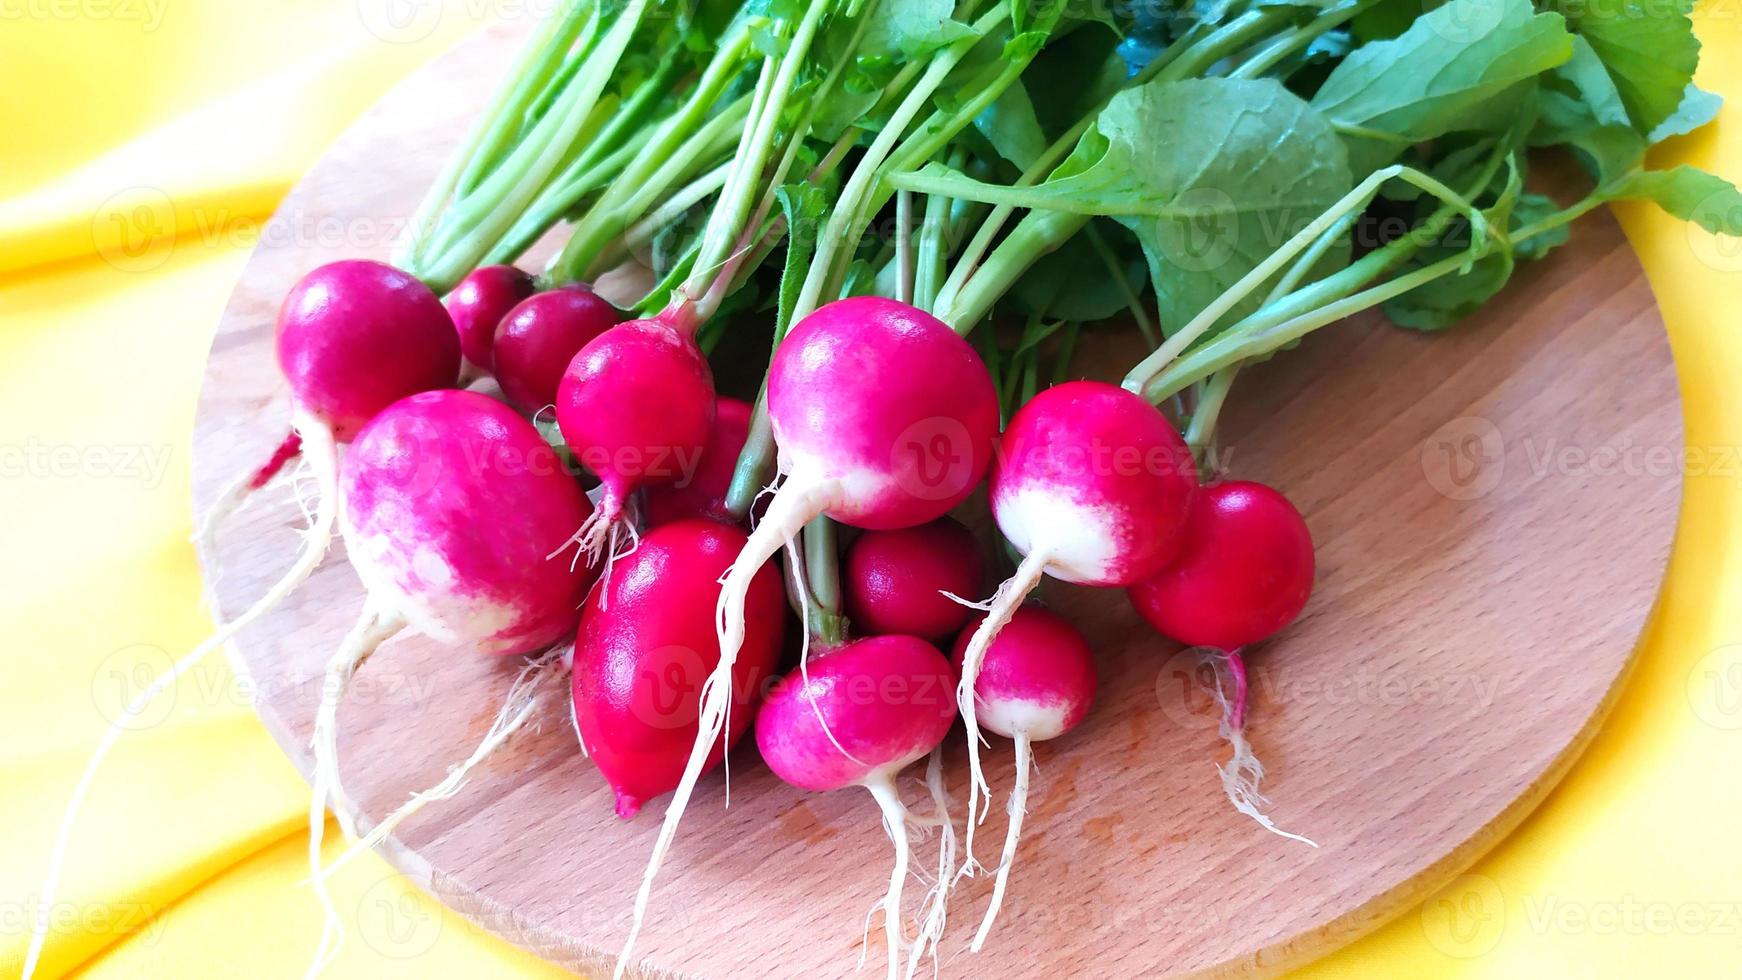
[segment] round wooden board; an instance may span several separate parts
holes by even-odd
[[[1010,898],[987,953],[964,950],[990,889],[982,878],[957,893],[945,976],[1270,974],[1349,942],[1405,910],[1474,861],[1543,799],[1591,737],[1624,680],[1668,553],[1680,494],[1681,431],[1673,366],[1652,296],[1616,225],[1606,214],[1587,219],[1552,260],[1531,266],[1474,321],[1437,337],[1396,329],[1371,316],[1339,326],[1242,378],[1225,425],[1235,474],[1282,486],[1305,512],[1319,546],[1318,588],[1303,620],[1255,654],[1252,732],[1278,823],[1319,841],[1317,850],[1269,835],[1227,806],[1213,764],[1226,756],[1194,660],[1141,627],[1119,593],[1050,586],[1046,596],[1084,628],[1100,654],[1104,696],[1083,730],[1038,750],[1039,771]],[[808,795],[779,784],[749,749],[736,754],[730,809],[719,773],[704,780],[656,890],[639,969],[653,976],[840,976],[854,970],[867,910],[882,894],[891,854],[871,799],[861,792]],[[563,708],[552,706],[540,726],[489,761],[460,796],[420,814],[386,848],[390,860],[459,912],[552,960],[585,973],[609,971],[663,805],[626,824],[614,819],[607,785],[579,754]],[[352,129],[282,204],[280,226],[309,233],[267,237],[242,276],[213,345],[197,426],[196,509],[203,513],[227,479],[265,457],[289,418],[270,343],[276,304],[297,276],[330,258],[386,254],[385,240],[407,213],[519,43],[517,28],[485,31],[402,86]],[[400,637],[368,663],[342,709],[343,775],[365,827],[471,753],[517,666]],[[260,715],[303,771],[322,665],[361,609],[362,589],[338,547],[317,576],[230,651],[258,687]],[[202,555],[218,615],[236,614],[290,564],[303,515],[282,483],[233,522],[216,554]],[[980,838],[986,860],[1005,832],[998,807]],[[995,791],[1008,790],[1008,747],[991,752]],[[958,732],[948,769],[964,794],[965,745]],[[1111,377],[1135,352],[1090,352]]]

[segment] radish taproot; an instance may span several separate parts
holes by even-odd
[[[883,907],[890,979],[897,977],[903,935],[901,901],[908,865],[907,813],[893,779],[904,769],[931,753],[943,740],[957,715],[950,691],[955,676],[948,661],[929,642],[910,636],[882,636],[856,641],[811,659],[802,675],[796,671],[774,687],[756,721],[756,739],[761,755],[778,777],[797,788],[820,792],[862,785],[876,799],[895,847],[895,862]]]
[[[731,698],[731,670],[745,636],[745,596],[759,569],[819,514],[861,529],[907,528],[937,519],[963,501],[978,486],[991,462],[999,418],[997,396],[984,363],[968,342],[930,314],[893,300],[861,296],[825,305],[794,326],[774,354],[767,385],[769,415],[785,481],[726,577],[717,609],[721,659],[704,692],[699,732],[682,780],[667,810],[636,901],[630,934],[617,966],[621,974],[643,922],[653,883],[713,744],[726,724]]]
[[[1298,618],[1311,594],[1315,572],[1314,541],[1304,519],[1283,494],[1266,485],[1248,481],[1228,481],[1203,488],[1194,499],[1180,553],[1164,571],[1127,590],[1133,606],[1158,632],[1188,646],[1206,648],[1226,661],[1232,684],[1232,696],[1223,696],[1218,679],[1216,694],[1224,712],[1219,727],[1235,753],[1227,766],[1218,766],[1225,791],[1234,806],[1272,832],[1311,844],[1309,839],[1280,830],[1261,809],[1267,802],[1257,789],[1264,772],[1244,733],[1249,691],[1243,648],[1273,636]]]
[[[478,268],[463,278],[444,301],[453,321],[460,341],[463,358],[478,373],[494,372],[494,347],[498,326],[511,310],[537,291],[536,279],[530,274],[512,265],[492,265]]]
[[[379,646],[407,627],[456,651],[502,656],[538,652],[572,636],[593,575],[572,562],[547,559],[591,512],[584,491],[535,428],[508,406],[477,393],[451,389],[404,398],[378,415],[357,437],[343,463],[341,523],[349,557],[367,591],[363,614],[327,667],[313,737],[315,763],[310,813],[310,862],[318,884],[320,845],[328,800],[346,833],[353,835],[337,767],[337,711],[350,679]],[[336,915],[323,891],[329,929],[323,936],[321,962],[326,959]]]
[[[690,518],[661,526],[644,535],[638,548],[619,562],[614,575],[588,602],[577,634],[572,675],[574,721],[584,746],[613,789],[618,817],[633,818],[646,801],[677,788],[696,736],[700,689],[720,658],[712,605],[702,599],[718,595],[719,580],[747,539],[743,530],[705,518]],[[762,569],[747,596],[747,641],[733,669],[734,716],[726,738],[715,742],[706,764],[710,770],[722,761],[725,751],[749,729],[760,697],[780,661],[787,613],[778,575],[769,567]]]
[[[1092,651],[1079,630],[1054,612],[1030,605],[1018,609],[987,649],[973,691],[982,727],[1014,741],[1016,777],[1008,809],[1009,825],[991,901],[971,947],[976,953],[982,949],[1003,902],[1026,811],[1033,742],[1055,739],[1074,729],[1086,717],[1096,694],[1097,676]],[[959,636],[952,658],[958,672],[977,629],[970,627]]]
[[[845,612],[856,629],[866,635],[905,634],[940,642],[955,636],[973,613],[956,598],[980,594],[985,576],[985,563],[979,542],[968,528],[952,518],[945,517],[916,527],[885,531],[868,531],[860,535],[846,551],[841,576]]]
[[[1159,410],[1135,394],[1104,382],[1076,381],[1040,392],[1009,421],[990,480],[991,505],[998,528],[1023,558],[1014,576],[999,586],[965,649],[958,698],[969,736],[970,792],[965,858],[972,863],[974,826],[984,817],[977,800],[988,791],[980,762],[980,731],[972,693],[987,649],[1045,574],[1066,582],[1102,587],[1130,587],[1160,572],[1176,554],[1197,481],[1192,455],[1180,435]]]
[[[699,460],[677,482],[648,488],[645,494],[644,519],[653,527],[694,516],[702,516],[728,522],[734,521],[727,506],[727,499],[738,458],[748,440],[753,412],[751,404],[734,398],[722,396],[716,399],[715,421]]]
[[[582,348],[623,320],[620,312],[587,286],[577,283],[535,294],[514,306],[498,323],[493,343],[493,373],[511,403],[525,414],[536,414],[555,403],[559,387],[571,361]]]
[[[597,510],[573,538],[589,560],[596,560],[624,527],[624,508],[637,489],[676,482],[696,467],[710,438],[716,414],[716,397],[711,368],[695,340],[696,307],[681,297],[656,317],[622,323],[598,335],[576,353],[563,375],[556,398],[556,419],[565,442],[577,460],[600,479],[603,489]]]

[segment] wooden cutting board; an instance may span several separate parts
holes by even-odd
[[[1318,544],[1318,586],[1303,620],[1255,653],[1252,734],[1279,824],[1319,841],[1317,851],[1270,835],[1228,808],[1213,765],[1225,756],[1195,661],[1141,627],[1119,593],[1049,586],[1046,597],[1084,628],[1099,652],[1104,696],[1082,730],[1038,750],[1039,771],[1009,901],[986,953],[965,952],[990,888],[983,878],[957,893],[944,976],[1270,974],[1344,944],[1407,910],[1470,864],[1525,817],[1573,763],[1613,703],[1656,592],[1677,518],[1681,429],[1673,364],[1651,293],[1616,224],[1604,213],[1581,222],[1572,244],[1522,273],[1476,320],[1437,337],[1395,329],[1370,316],[1337,327],[1242,377],[1224,425],[1235,474],[1279,485],[1304,511]],[[719,773],[703,781],[660,882],[640,952],[646,976],[845,976],[856,967],[867,909],[881,896],[892,854],[868,794],[805,795],[777,782],[750,750],[737,753],[730,809]],[[286,393],[272,362],[271,331],[278,300],[301,273],[336,257],[386,256],[390,240],[517,47],[519,28],[485,31],[409,81],[357,124],[289,197],[242,276],[213,344],[197,425],[196,509],[203,514],[225,481],[263,458],[287,426]],[[579,754],[564,708],[552,707],[540,726],[489,761],[461,794],[410,821],[385,849],[390,860],[449,905],[509,939],[580,972],[605,973],[618,949],[662,806],[622,824],[603,779]],[[400,637],[366,666],[341,711],[343,774],[365,827],[467,756],[490,722],[516,665]],[[359,612],[363,593],[340,548],[292,599],[233,644],[232,659],[258,686],[261,718],[304,772],[321,666]],[[235,615],[290,564],[303,517],[284,483],[242,514],[204,563],[218,616]],[[1136,351],[1089,351],[1085,365],[1115,378]],[[995,792],[1007,792],[1009,748],[1000,742],[990,755]],[[1001,806],[981,831],[986,860],[1005,832]],[[948,771],[964,794],[965,746],[957,733]],[[882,959],[880,928],[869,938],[871,963]],[[917,775],[904,786],[920,808]]]

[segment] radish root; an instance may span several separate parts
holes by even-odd
[[[1318,844],[1307,837],[1283,830],[1262,810],[1271,803],[1258,789],[1265,772],[1245,735],[1244,728],[1248,690],[1247,677],[1240,649],[1225,652],[1209,651],[1204,656],[1215,671],[1214,696],[1220,710],[1219,734],[1232,748],[1232,756],[1226,765],[1218,764],[1217,768],[1225,794],[1237,811],[1248,816],[1271,833],[1318,848]],[[1227,667],[1234,693],[1232,702],[1223,690],[1222,669]]]
[[[746,634],[744,609],[747,593],[757,571],[802,531],[803,527],[826,510],[840,489],[834,482],[793,474],[775,495],[766,514],[723,579],[717,613],[720,648],[720,662],[701,688],[697,737],[683,775],[666,813],[634,904],[631,928],[613,972],[613,980],[622,979],[645,919],[653,885],[713,745],[730,723],[732,670]]]
[[[900,966],[903,935],[901,905],[903,886],[908,873],[909,845],[905,818],[906,812],[892,778],[884,774],[871,777],[864,784],[877,801],[882,811],[885,828],[895,846],[895,860],[887,893],[882,905],[884,913],[886,942],[888,947],[888,980],[897,980]]]
[[[1045,548],[1037,548],[1024,559],[1014,575],[999,587],[987,608],[987,613],[965,650],[961,681],[958,690],[958,704],[968,735],[970,771],[968,812],[963,860],[960,876],[971,876],[981,869],[973,850],[975,827],[988,815],[990,807],[990,789],[983,772],[979,750],[985,741],[977,722],[975,687],[987,650],[1041,580],[1050,557]]]
[[[210,555],[215,552],[219,531],[224,524],[248,502],[254,493],[265,488],[281,473],[287,464],[302,454],[303,436],[294,427],[261,467],[238,478],[221,493],[203,519],[194,539],[198,553]]]
[[[1002,905],[1011,868],[1015,859],[1025,814],[1033,756],[1030,737],[1019,732],[1014,739],[1016,777],[1008,808],[1009,824],[1005,845],[998,868],[991,902],[971,947],[973,952],[980,952],[987,939]]]
[[[929,947],[935,974],[938,966],[938,949],[946,924],[948,898],[955,881],[957,839],[953,823],[950,817],[948,794],[942,771],[943,749],[941,745],[932,752],[928,762],[927,783],[934,805],[934,819],[941,828],[939,868],[935,882],[922,903],[921,929],[907,963],[906,980],[913,980],[919,963]]]
[[[548,677],[561,675],[563,650],[558,649],[530,662],[519,671],[506,696],[501,710],[479,745],[467,759],[452,768],[444,779],[434,787],[412,795],[408,801],[382,820],[343,854],[326,867],[324,875],[329,877],[357,856],[378,847],[405,821],[431,803],[453,798],[463,789],[471,773],[532,720],[543,703],[539,690]]]
[[[324,558],[331,540],[337,509],[337,447],[329,429],[309,417],[298,414],[296,430],[302,434],[302,448],[322,488],[321,501],[296,562],[273,587],[243,613],[221,627],[127,705],[103,735],[74,788],[67,809],[58,828],[32,923],[32,934],[22,975],[30,978],[38,964],[47,939],[48,917],[64,867],[71,831],[99,766],[131,723],[140,716],[153,701],[211,653],[223,647],[242,630],[259,621],[313,574]]]

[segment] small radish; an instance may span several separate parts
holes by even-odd
[[[1216,692],[1225,710],[1220,729],[1235,751],[1231,763],[1220,769],[1225,790],[1235,807],[1277,834],[1311,844],[1307,839],[1279,830],[1260,809],[1266,801],[1257,789],[1264,772],[1244,734],[1248,684],[1242,648],[1275,635],[1299,617],[1311,593],[1315,571],[1314,545],[1306,522],[1283,494],[1265,485],[1244,480],[1214,484],[1201,490],[1194,501],[1180,553],[1165,570],[1128,590],[1135,609],[1161,633],[1188,646],[1210,648],[1226,658],[1234,689],[1231,700]]]
[[[895,863],[883,907],[890,979],[896,977],[902,943],[902,890],[908,871],[907,813],[894,782],[897,774],[935,749],[948,733],[956,714],[950,690],[955,678],[948,661],[928,642],[909,636],[884,636],[856,641],[810,660],[804,675],[795,672],[773,689],[756,721],[756,739],[762,755],[776,775],[793,786],[811,791],[827,791],[854,786],[866,787],[878,802],[896,851]]]
[[[536,280],[532,275],[510,265],[494,265],[478,268],[464,278],[446,298],[445,303],[456,327],[464,360],[480,373],[494,372],[493,350],[498,326],[513,308],[536,292]]]
[[[963,524],[947,517],[917,527],[888,531],[868,531],[859,536],[846,553],[841,574],[845,610],[855,629],[868,635],[901,634],[941,641],[957,634],[973,612],[953,597],[978,595],[983,587],[985,564],[979,542]]]
[[[1002,904],[1025,816],[1032,756],[1031,742],[1055,739],[1073,730],[1086,716],[1096,693],[1097,677],[1091,649],[1079,631],[1059,615],[1030,605],[1017,610],[986,651],[975,685],[976,704],[983,727],[1015,742],[1016,778],[1009,805],[1009,827],[991,902],[971,947],[976,953],[983,947]],[[954,663],[959,671],[975,630],[963,631],[955,646]]]
[[[657,526],[692,516],[703,516],[729,522],[733,521],[726,504],[735,465],[748,439],[753,411],[751,404],[724,396],[717,398],[715,422],[694,472],[687,473],[675,483],[649,488],[645,497],[645,517],[649,526]]]
[[[574,535],[583,552],[595,560],[621,527],[624,507],[632,494],[640,488],[678,482],[685,472],[694,472],[711,437],[717,407],[712,372],[694,337],[697,325],[694,305],[680,297],[664,312],[654,318],[624,322],[595,337],[574,356],[562,378],[555,402],[557,421],[568,448],[601,482],[604,490],[595,515]]]
[[[509,402],[526,414],[535,414],[554,403],[565,372],[576,354],[587,344],[616,325],[623,318],[617,309],[584,284],[572,284],[527,297],[500,319],[493,341],[493,372]]]
[[[998,398],[986,367],[971,345],[934,316],[906,304],[878,297],[858,297],[827,304],[796,324],[775,352],[767,384],[769,415],[785,481],[729,572],[718,605],[721,660],[704,691],[699,732],[681,783],[673,795],[637,896],[630,934],[618,963],[621,974],[643,922],[655,878],[710,751],[728,719],[732,668],[746,635],[745,596],[758,570],[819,514],[862,529],[890,529],[924,524],[948,513],[974,490],[990,465],[999,419]]]
[[[592,576],[588,570],[550,557],[591,510],[585,494],[535,428],[506,405],[474,392],[451,390],[414,395],[381,412],[356,439],[344,462],[342,523],[348,554],[369,594],[359,622],[328,665],[315,724],[310,859],[318,882],[321,839],[328,800],[347,833],[351,832],[337,765],[337,710],[354,672],[386,641],[407,627],[459,652],[503,656],[541,651],[573,634]],[[335,918],[323,893],[330,927]],[[323,961],[330,940],[323,936]]]
[[[1189,506],[1197,486],[1195,465],[1184,441],[1160,411],[1139,396],[1101,382],[1081,381],[1058,385],[1035,396],[1009,422],[990,481],[993,514],[1003,535],[1024,557],[1014,576],[999,587],[964,652],[959,702],[969,735],[971,775],[966,860],[973,862],[972,834],[983,814],[976,802],[987,789],[979,759],[981,738],[972,694],[987,648],[1045,574],[1070,583],[1127,588],[1159,573],[1178,551]]]
[[[635,551],[620,561],[610,582],[598,589],[583,613],[576,642],[572,679],[575,720],[582,742],[616,794],[618,816],[631,819],[645,802],[677,787],[696,736],[700,689],[719,659],[712,604],[704,599],[718,597],[719,580],[747,539],[742,529],[703,518],[688,518],[649,531]],[[709,770],[720,763],[727,748],[747,732],[766,681],[773,677],[781,655],[787,615],[780,580],[773,567],[765,567],[753,583],[748,598],[749,627],[745,647],[733,670],[734,713],[727,740],[715,743],[707,764]]]

